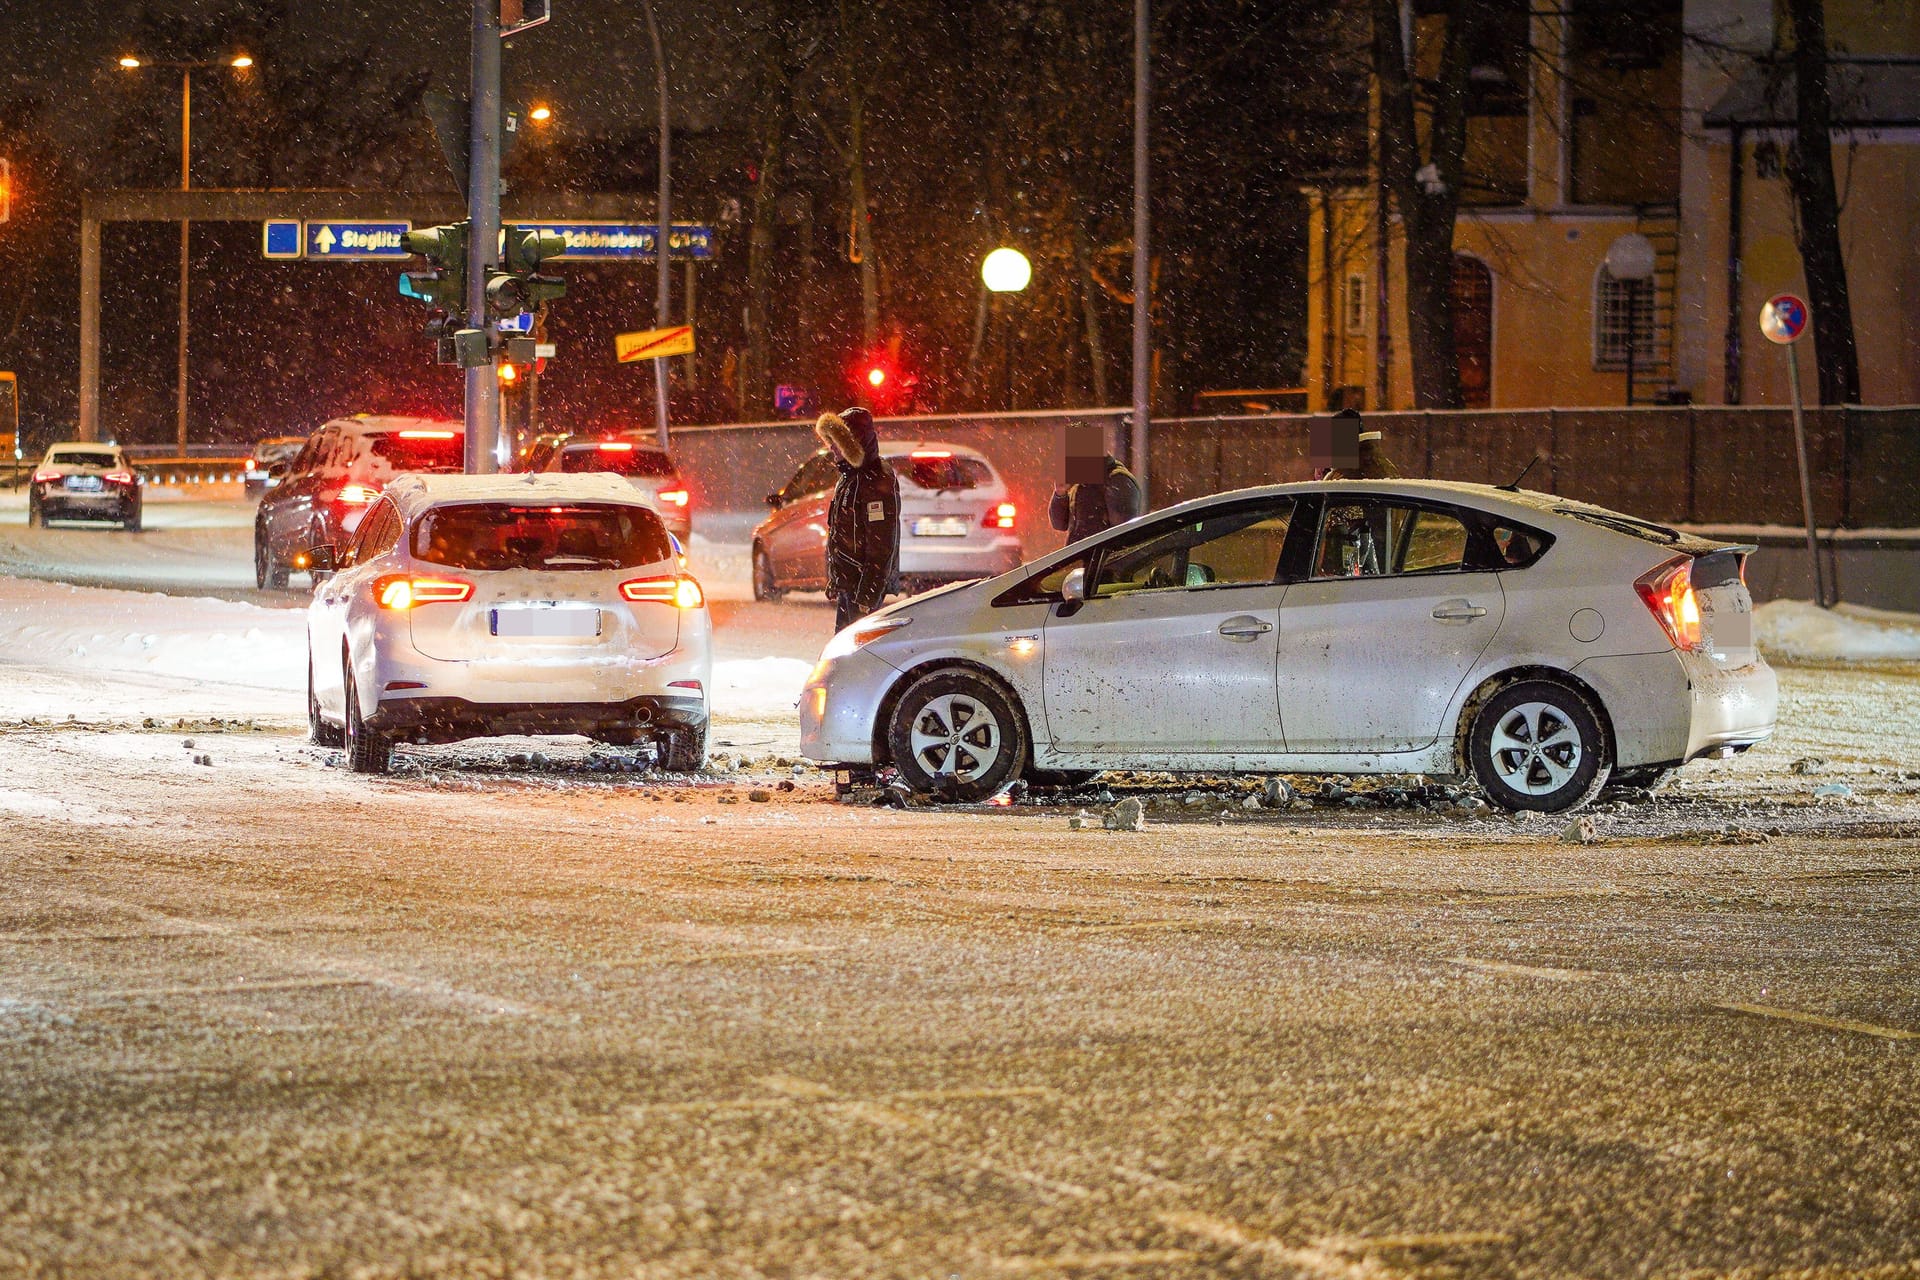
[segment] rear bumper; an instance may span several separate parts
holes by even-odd
[[[1717,670],[1709,660],[1670,649],[1664,652],[1591,658],[1572,667],[1572,674],[1589,684],[1599,696],[1613,728],[1616,767],[1673,765],[1728,748],[1743,749],[1772,735],[1777,713],[1777,679],[1762,658],[1735,670]]]
[[[35,494],[42,514],[51,519],[120,519],[140,507],[138,490],[110,489],[99,492],[71,492],[57,488],[42,488]]]
[[[444,743],[487,736],[580,734],[593,736],[653,727],[697,727],[705,724],[709,715],[705,698],[645,695],[614,703],[478,703],[455,697],[384,697],[367,723],[376,731],[415,743]]]

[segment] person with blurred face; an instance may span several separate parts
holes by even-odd
[[[1052,528],[1066,532],[1070,544],[1143,514],[1143,497],[1136,479],[1126,467],[1105,450],[1105,431],[1097,426],[1074,424],[1065,427],[1062,448],[1062,481],[1057,483],[1048,508]]]
[[[1310,427],[1315,480],[1391,479],[1402,474],[1383,450],[1381,430],[1364,430],[1361,414],[1355,409],[1345,408],[1328,418],[1315,418]]]

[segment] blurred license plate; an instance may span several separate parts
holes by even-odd
[[[598,636],[600,629],[600,611],[596,609],[536,608],[497,609],[491,611],[491,630],[493,635],[507,637],[579,638]]]
[[[923,517],[915,520],[912,527],[912,535],[927,537],[964,537],[968,532],[967,520],[957,517]]]
[[[64,480],[65,489],[72,491],[100,491],[104,485],[101,478],[97,476],[67,476]]]

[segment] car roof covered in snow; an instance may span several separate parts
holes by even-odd
[[[646,499],[621,476],[602,472],[598,473],[528,473],[512,475],[404,474],[394,479],[384,491],[403,518],[410,519],[432,507],[456,503],[494,503],[518,505],[528,503],[610,503],[646,507]]]
[[[388,434],[405,430],[451,431],[456,434],[464,435],[464,424],[458,421],[399,415],[375,415],[362,413],[331,420],[325,426],[338,426],[350,434],[363,435]]]

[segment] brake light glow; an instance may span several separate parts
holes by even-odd
[[[245,470],[252,471],[257,469],[257,462],[253,457],[249,457],[246,461],[245,466]]]
[[[450,440],[455,438],[457,433],[449,430],[404,430],[398,433],[399,438],[406,439]]]
[[[403,611],[423,604],[461,602],[471,598],[474,589],[471,583],[459,579],[418,577],[407,575],[387,575],[376,579],[371,587],[379,608]]]
[[[688,505],[690,498],[689,492],[684,489],[660,491],[657,495],[659,500],[684,508]]]
[[[1703,640],[1699,603],[1691,582],[1691,559],[1680,557],[1641,576],[1634,585],[1644,602],[1676,647],[1685,650],[1698,650]]]
[[[136,476],[129,470],[116,470],[107,473],[103,478],[110,483],[129,485],[134,483]]]
[[[597,447],[604,452],[631,452],[635,446],[628,442],[600,442]]]
[[[910,457],[917,460],[922,459],[950,459],[953,455],[950,450],[916,450],[911,453]]]
[[[62,478],[61,473],[53,468],[43,468],[35,471],[32,478],[33,483],[44,483]]]
[[[1012,529],[1017,511],[1015,504],[1009,503],[1000,503],[994,508],[988,511],[982,521],[984,528]]]
[[[704,593],[695,579],[684,575],[654,577],[631,580],[621,584],[620,590],[623,597],[632,602],[668,603],[682,609],[695,609],[704,605]]]
[[[379,495],[380,491],[377,487],[350,481],[339,490],[337,500],[341,503],[351,505],[362,505],[373,502]]]

